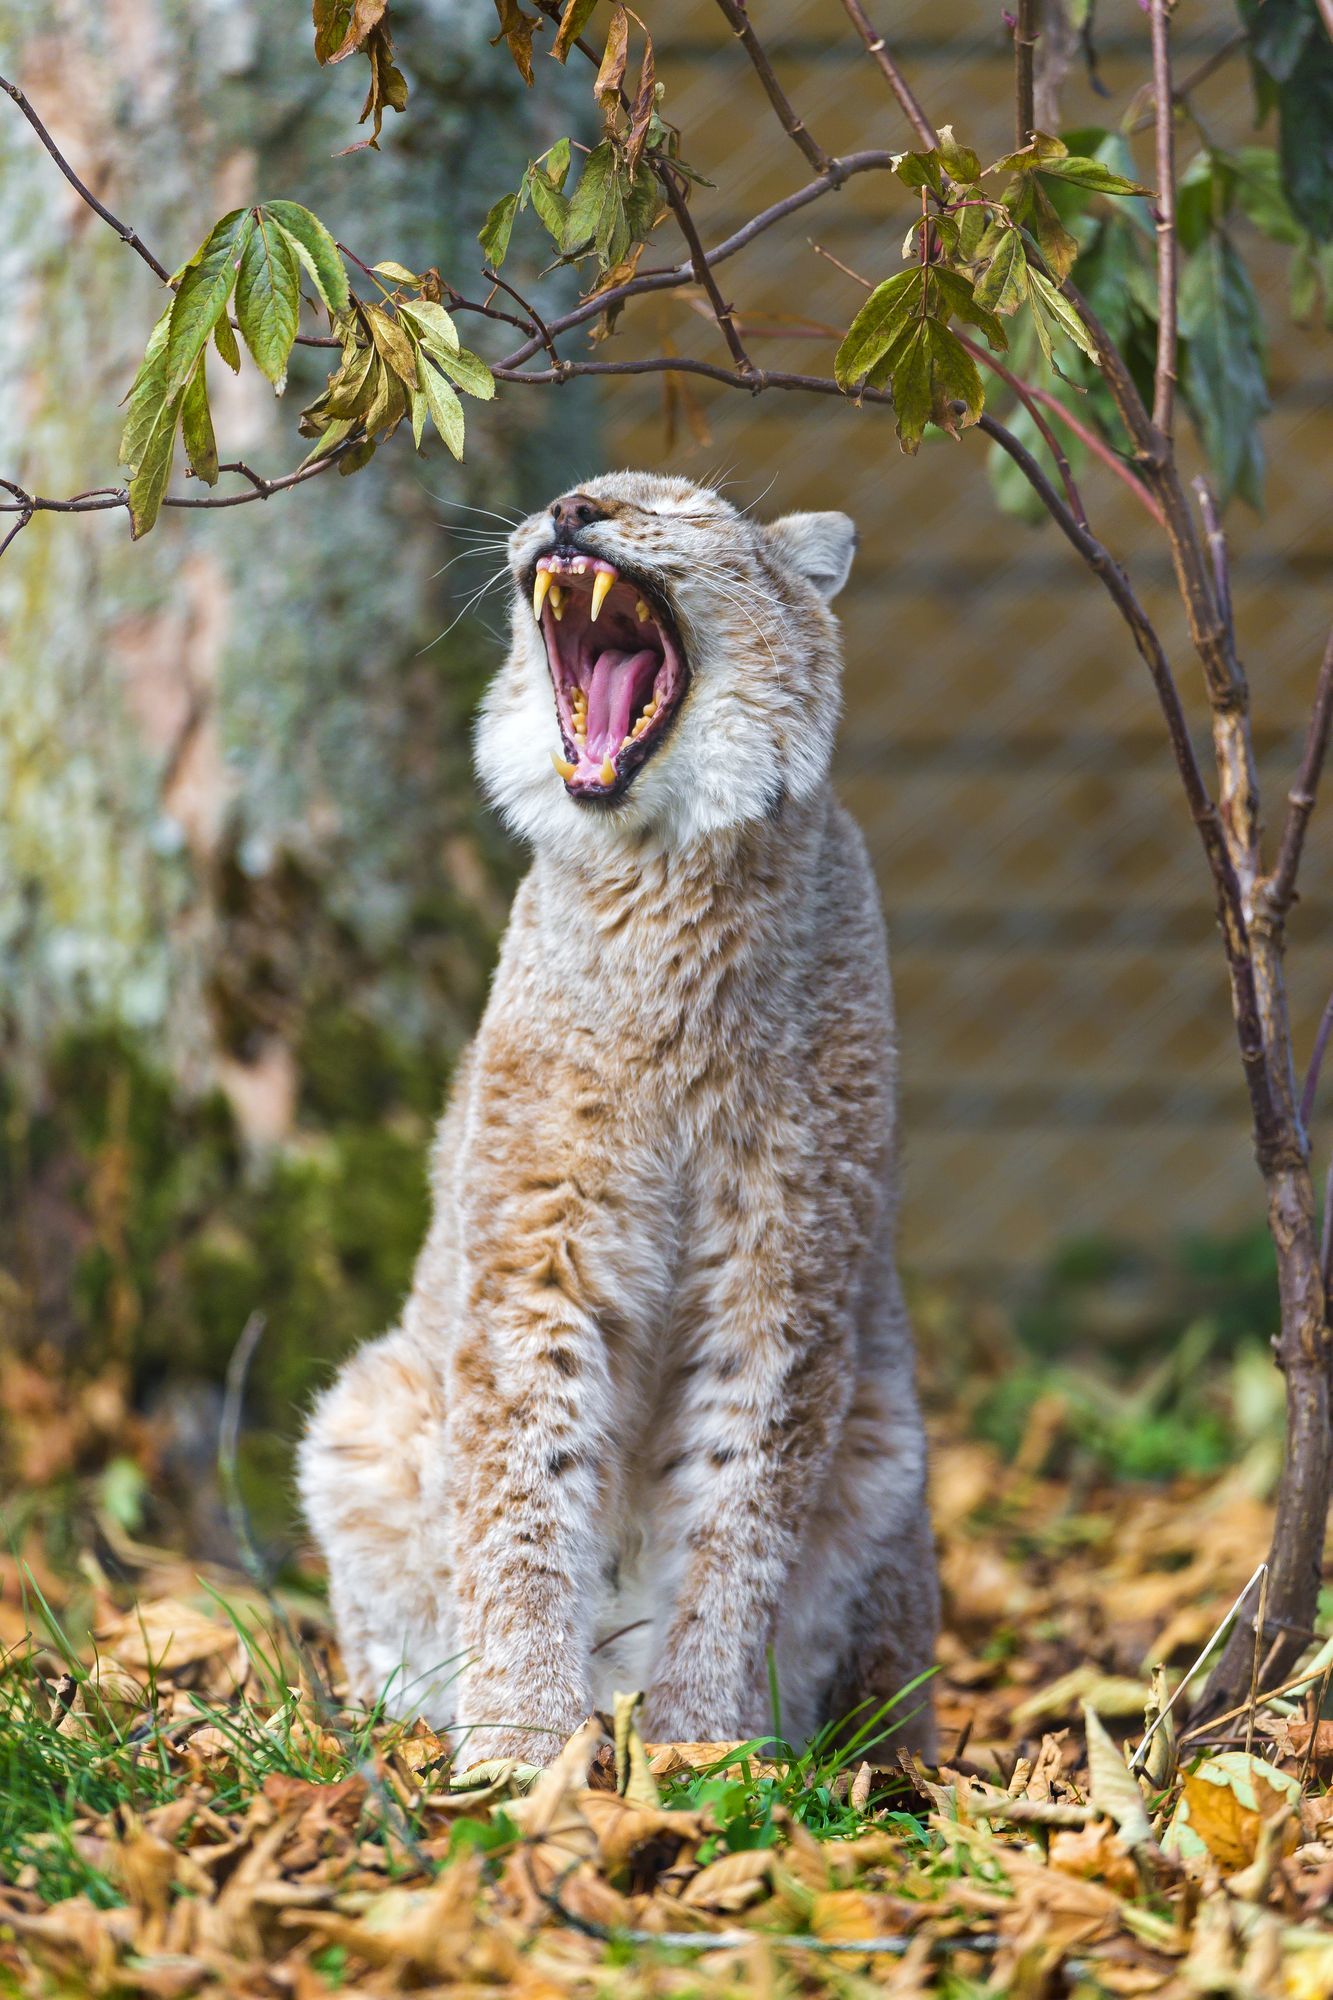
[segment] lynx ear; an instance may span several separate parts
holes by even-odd
[[[793,513],[768,524],[766,532],[775,559],[781,567],[798,571],[827,601],[836,596],[846,581],[858,542],[855,523],[845,514],[834,511]]]

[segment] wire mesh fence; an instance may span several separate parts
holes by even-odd
[[[845,507],[861,527],[861,555],[842,603],[849,671],[836,778],[870,843],[889,917],[902,1042],[906,1255],[920,1270],[1004,1272],[1039,1261],[1072,1236],[1154,1246],[1183,1233],[1224,1234],[1259,1220],[1259,1196],[1208,879],[1143,669],[1107,598],[1054,533],[1001,514],[989,487],[979,435],[902,457],[883,412],[774,394],[755,399],[701,383],[687,409],[646,384],[609,399],[611,460],[723,473],[741,504]],[[1251,679],[1269,820],[1285,800],[1333,599],[1333,548],[1325,490],[1333,420],[1329,334],[1289,323],[1282,258],[1249,231],[1243,248],[1265,304],[1273,386],[1266,513],[1236,505],[1229,516],[1240,649]],[[833,343],[819,328],[845,326],[863,294],[813,248],[813,239],[871,278],[895,271],[908,214],[896,181],[868,174],[759,241],[723,269],[762,364],[828,371]],[[689,0],[659,35],[659,69],[690,160],[719,182],[695,197],[707,241],[808,178],[714,6]],[[881,7],[882,24],[929,113],[991,158],[1010,144],[1012,54],[1007,31],[964,0]],[[829,149],[910,143],[902,118],[835,6],[773,0],[755,21],[805,122]],[[1083,481],[1096,532],[1130,568],[1171,655],[1209,762],[1206,721],[1163,545],[1116,479],[1095,470]],[[1330,836],[1316,820],[1289,952],[1298,1049],[1307,1049],[1332,976]],[[1061,88],[1065,128],[1114,122],[1147,72],[1144,17],[1128,3],[1098,22],[1099,78],[1077,62]],[[1194,100],[1205,130],[1232,146],[1253,139],[1252,89],[1243,59],[1222,63]],[[671,337],[682,351],[712,355],[717,331],[676,300],[628,316],[619,347]],[[1222,48],[1233,24],[1204,15],[1177,28],[1182,68]]]

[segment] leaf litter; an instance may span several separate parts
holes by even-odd
[[[1235,1473],[1150,1488],[1092,1480],[1079,1490],[969,1437],[941,1436],[933,1460],[946,1615],[936,1685],[941,1764],[929,1768],[899,1747],[896,1726],[919,1692],[825,1732],[812,1744],[645,1744],[633,1694],[584,1724],[543,1770],[507,1763],[469,1768],[465,1741],[346,1705],[326,1613],[305,1579],[271,1597],[239,1577],[120,1540],[113,1583],[95,1522],[76,1570],[53,1561],[31,1515],[0,1564],[0,1991],[27,1995],[282,1996],[515,1993],[528,2000],[605,1995],[982,1995],[1262,1995],[1308,2000],[1333,1993],[1333,1723],[1319,1720],[1333,1649],[1316,1639],[1295,1687],[1207,1734],[1191,1726],[1192,1682],[1154,1735],[1142,1777],[1126,1761],[1249,1575],[1267,1526],[1264,1505]]]

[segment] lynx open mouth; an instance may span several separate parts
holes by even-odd
[[[553,764],[571,796],[581,801],[606,802],[619,797],[664,738],[688,685],[688,666],[672,619],[655,590],[602,559],[578,554],[552,553],[539,558],[532,576],[532,607],[543,633],[564,754],[551,753]]]

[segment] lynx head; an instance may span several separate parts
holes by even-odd
[[[508,541],[514,588],[511,653],[486,696],[476,738],[481,781],[514,830],[536,844],[617,843],[648,833],[673,846],[752,820],[816,789],[827,773],[839,706],[841,651],[829,603],[846,579],[855,546],[854,524],[842,513],[793,514],[766,525],[751,521],[715,492],[679,477],[623,472],[600,476],[520,524]]]

